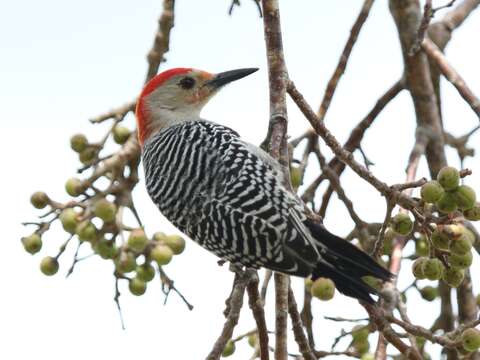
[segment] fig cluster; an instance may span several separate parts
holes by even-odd
[[[460,173],[456,168],[447,166],[441,169],[438,174],[437,179],[424,184],[421,189],[421,197],[423,201],[430,204],[434,204],[439,213],[444,214],[449,214],[457,211],[461,211],[466,219],[472,221],[476,221],[480,220],[480,204],[476,202],[476,194],[473,188],[467,185],[460,185]]]
[[[463,225],[457,224],[450,224],[452,225],[439,226],[431,233],[430,238],[431,250],[429,244],[424,235],[416,242],[416,252],[419,257],[414,262],[412,266],[412,272],[416,279],[442,280],[452,287],[457,287],[463,282],[465,270],[471,266],[472,262],[472,253],[471,249],[475,238],[473,233]],[[421,290],[421,296],[427,300],[431,301],[437,296],[434,289],[427,287]],[[442,257],[429,256],[429,254],[442,254]]]
[[[424,227],[424,232],[415,242],[415,254],[417,258],[412,265],[412,272],[416,279],[442,280],[452,287],[458,287],[463,282],[465,271],[472,265],[472,247],[475,241],[475,235],[463,224],[463,220],[459,216],[460,211],[465,219],[471,221],[480,220],[480,208],[474,189],[467,185],[460,185],[460,179],[463,175],[456,168],[447,166],[440,170],[436,179],[425,183],[421,189],[421,199],[440,215],[448,215],[448,217],[442,217]],[[422,297],[430,302],[438,296],[437,289],[429,285],[419,290]]]
[[[87,138],[84,134],[75,134],[70,139],[70,145],[71,149],[77,153],[79,158],[80,162],[85,165],[89,165],[96,161],[100,151],[103,145],[95,143],[90,143]],[[111,130],[111,135],[113,139],[117,144],[121,145],[125,143],[131,135],[131,131],[127,128],[121,125],[117,125]]]
[[[408,213],[400,212],[394,216],[390,221],[389,227],[385,230],[383,245],[383,254],[390,256],[392,252],[393,248],[393,241],[396,236],[408,236],[412,231],[414,227],[414,224]]]
[[[161,232],[156,232],[149,239],[143,228],[138,228],[123,230],[128,236],[125,242],[119,243],[120,234],[122,230],[116,222],[118,213],[118,206],[104,197],[93,198],[79,206],[75,204],[69,207],[53,202],[44,192],[36,192],[31,197],[31,203],[35,208],[43,209],[49,206],[64,230],[73,239],[77,239],[81,245],[88,244],[94,253],[103,259],[112,261],[115,267],[115,272],[117,277],[128,280],[130,292],[134,295],[143,295],[146,291],[147,283],[154,279],[156,271],[155,266],[160,267],[169,264],[173,257],[182,253],[185,248],[185,240],[180,235],[167,235]],[[42,239],[50,224],[47,228],[40,226],[34,233],[21,239],[25,251],[33,255],[41,251],[43,243]],[[57,256],[46,256],[40,262],[40,271],[50,277],[59,271],[59,263],[58,259],[64,250],[61,249]],[[82,182],[70,179],[67,183],[66,190],[71,196],[77,196],[84,190],[77,190],[83,187]],[[74,143],[72,139],[72,148],[81,149],[80,142],[77,137]]]

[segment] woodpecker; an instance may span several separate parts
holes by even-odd
[[[303,277],[326,277],[332,279],[340,292],[348,296],[371,303],[375,303],[370,294],[378,295],[377,291],[363,281],[362,276],[373,276],[387,282],[391,278],[391,274],[358,248],[347,241],[329,232],[321,225],[309,219],[301,202],[283,186],[280,164],[261,149],[241,139],[238,133],[227,127],[201,118],[200,113],[205,104],[225,85],[256,72],[256,68],[239,69],[215,74],[191,68],[175,68],[160,73],[146,84],[137,101],[136,112],[138,135],[141,144],[146,186],[148,193],[163,215],[181,231],[196,242],[222,259],[235,264],[256,269],[263,267],[286,274]]]

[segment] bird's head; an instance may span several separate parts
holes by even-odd
[[[242,78],[258,70],[257,68],[248,68],[235,70],[214,74],[190,68],[173,68],[157,75],[145,85],[137,101],[136,111],[137,125],[139,140],[142,145],[151,135],[164,128],[181,122],[198,119],[200,112],[206,103],[225,85],[231,82]]]

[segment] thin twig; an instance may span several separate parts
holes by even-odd
[[[437,65],[443,75],[457,90],[462,97],[469,105],[475,113],[480,119],[480,100],[473,92],[462,77],[448,61],[440,49],[429,39],[425,39],[421,44],[422,48],[433,62]]]
[[[275,360],[285,360],[288,354],[287,347],[287,343],[288,333],[287,329],[288,313],[288,297],[289,277],[279,273],[274,273],[274,280],[276,293],[275,294],[275,336]]]
[[[167,302],[169,295],[172,290],[179,295],[179,296],[185,304],[190,311],[193,310],[194,307],[179,290],[175,287],[174,282],[165,272],[162,267],[159,266],[158,271],[159,271],[160,279],[162,286],[162,290],[165,296],[164,305]]]
[[[304,285],[304,298],[302,310],[300,314],[304,326],[306,330],[309,344],[311,349],[315,349],[315,344],[313,330],[313,318],[311,305],[312,299],[312,294],[308,289],[306,285]]]
[[[119,290],[118,281],[119,283],[119,277],[116,277],[115,280],[115,291],[114,300],[116,304],[118,311],[121,323],[122,330],[125,330],[125,326],[123,316],[121,307],[120,302],[120,298],[121,294]]]
[[[383,94],[377,101],[374,106],[370,111],[357,125],[351,132],[349,137],[343,146],[348,151],[353,152],[361,147],[361,141],[362,141],[366,131],[390,101],[392,101],[405,87],[403,79],[400,79]],[[325,216],[326,210],[331,196],[333,192],[333,188],[330,184],[324,194],[321,207],[319,211],[320,216]],[[340,177],[345,168],[345,164],[335,156],[328,164],[337,174]],[[312,199],[317,188],[320,184],[322,179],[320,177],[324,175],[322,173],[307,190],[312,197]]]
[[[158,22],[158,29],[155,35],[153,46],[147,56],[148,64],[149,64],[145,81],[147,82],[157,74],[159,67],[164,58],[164,54],[169,51],[170,37],[170,32],[174,24],[174,10],[175,0],[163,0],[163,10]]]
[[[295,300],[294,293],[289,285],[288,296],[288,311],[290,315],[295,339],[299,347],[300,352],[305,360],[315,360],[316,358],[313,353],[308,341],[305,335],[303,330],[301,317],[298,311],[297,304]]]
[[[437,343],[445,347],[450,348],[456,348],[460,342],[451,340],[448,336],[439,336],[435,335],[429,330],[420,326],[414,325],[410,323],[396,318],[390,315],[385,315],[385,318],[389,321],[401,327],[406,331],[414,335],[423,337],[427,339],[433,343]]]
[[[315,142],[313,146],[315,155],[316,155],[320,165],[322,171],[329,180],[330,184],[336,192],[339,198],[344,204],[350,216],[354,222],[358,230],[361,231],[361,229],[365,228],[366,224],[359,216],[356,212],[353,204],[351,200],[349,199],[340,183],[340,180],[338,176],[328,165],[325,158],[321,152],[318,142],[318,138],[315,136]]]
[[[129,112],[134,111],[136,103],[136,101],[133,101],[119,107],[111,110],[103,114],[97,116],[91,119],[90,120],[91,123],[100,123],[107,120],[112,119],[118,120],[119,121],[123,119]]]
[[[236,6],[240,6],[240,0],[232,0],[228,11],[228,15],[232,16],[233,11]],[[259,13],[260,18],[261,17],[263,16],[262,11],[261,5],[260,4],[260,0],[253,0],[253,1],[255,4]]]
[[[82,261],[78,257],[79,250],[82,244],[82,242],[78,242],[77,246],[72,263],[66,275],[66,278],[68,278],[73,272],[76,265],[79,261]],[[84,258],[81,259],[85,259],[85,256]]]
[[[384,313],[381,308],[375,307],[377,306],[367,304],[363,304],[363,305],[369,314],[372,321],[376,324],[378,331],[380,331],[386,340],[390,343],[402,353],[407,359],[416,360],[422,360],[422,356],[414,349],[403,342],[391,327],[389,323],[386,319],[386,315]]]
[[[240,311],[243,305],[243,299],[248,280],[248,278],[243,271],[235,274],[233,290],[230,299],[230,307],[228,315],[221,333],[214,345],[211,351],[206,358],[206,360],[216,360],[220,359],[222,353],[227,343],[232,337],[234,329],[238,322],[240,314]]]
[[[340,79],[345,71],[351,52],[361,30],[369,14],[374,1],[375,0],[365,0],[359,14],[350,31],[350,35],[345,45],[336,68],[332,76],[329,81],[317,115],[321,121],[323,121]]]
[[[247,271],[250,275],[250,278],[248,282],[247,288],[247,292],[249,297],[249,305],[257,325],[257,331],[259,342],[260,360],[269,360],[268,339],[268,332],[265,318],[264,307],[264,303],[259,293],[258,286],[259,285],[258,272],[249,270]]]
[[[382,255],[383,249],[384,237],[390,221],[393,209],[394,209],[395,205],[392,201],[388,200],[387,201],[387,205],[385,217],[378,235],[373,247],[372,256],[377,259],[378,258]]]
[[[266,296],[267,292],[268,286],[272,277],[273,272],[272,271],[267,269],[265,272],[264,280],[263,280],[260,294],[262,302],[265,303]]]
[[[426,32],[429,24],[434,15],[434,12],[432,6],[432,0],[426,0],[424,7],[422,20],[418,29],[415,41],[408,52],[408,55],[411,56],[415,55],[420,49],[421,44],[425,37]]]
[[[289,82],[288,92],[291,97],[305,116],[317,133],[325,142],[340,160],[346,164],[355,172],[385,196],[395,198],[396,202],[403,207],[410,209],[414,208],[417,204],[415,200],[396,190],[377,178],[367,169],[355,160],[351,152],[348,151],[343,148],[338,141],[319,119],[305,100],[303,96],[296,88],[293,82]]]

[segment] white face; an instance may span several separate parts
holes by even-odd
[[[200,111],[211,98],[217,92],[218,88],[212,87],[205,84],[215,76],[209,73],[197,70],[192,70],[191,72],[174,76],[168,80],[147,96],[145,105],[148,107],[148,111],[151,117],[150,121],[160,122],[162,127],[174,123],[191,120],[199,117]]]

